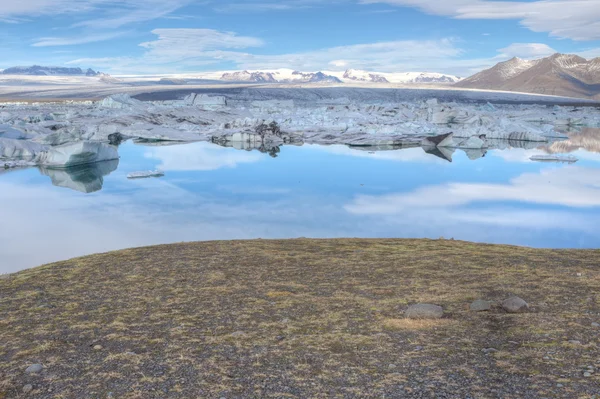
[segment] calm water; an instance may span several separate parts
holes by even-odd
[[[224,239],[312,237],[445,237],[482,242],[515,244],[539,247],[600,247],[600,154],[579,150],[574,153],[581,161],[574,165],[529,162],[529,157],[542,151],[518,149],[488,152],[485,157],[472,160],[462,151],[454,152],[452,162],[424,152],[421,148],[391,151],[371,152],[340,146],[282,147],[276,158],[256,151],[243,151],[205,143],[160,147],[141,146],[127,143],[120,147],[121,161],[69,173],[30,169],[0,173],[0,273],[14,271],[76,256],[128,247],[185,241]],[[158,168],[167,174],[162,178],[127,180],[126,175],[131,172]]]

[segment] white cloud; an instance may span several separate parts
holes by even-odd
[[[200,58],[218,58],[217,54],[212,51],[223,49],[240,49],[252,47],[259,47],[264,44],[262,40],[252,37],[238,36],[234,33],[230,32],[222,32],[210,29],[156,29],[151,32],[159,37],[156,41],[141,43],[140,46],[148,50],[144,57],[160,62],[177,62],[181,60],[186,60]]]
[[[460,0],[360,0],[364,4],[383,3],[392,5],[414,7],[431,14],[448,16],[458,19],[518,19],[522,25],[535,32],[549,32],[551,36],[581,40],[600,40],[600,7],[597,0],[553,0],[521,1]]]
[[[95,67],[109,67],[113,73],[134,73],[155,71],[160,64],[163,71],[188,71],[205,65],[224,63],[233,63],[240,69],[266,69],[289,68],[310,71],[333,69],[342,70],[348,67],[386,72],[407,71],[439,71],[441,67],[463,69],[463,62],[457,59],[464,52],[455,45],[455,40],[451,38],[436,40],[407,40],[360,44],[320,49],[308,52],[270,55],[256,54],[237,50],[261,46],[265,43],[259,38],[239,36],[231,32],[222,32],[210,29],[158,29],[153,31],[159,39],[140,44],[148,51],[139,58],[123,57],[95,59],[91,58],[72,60],[68,64],[91,64]],[[475,66],[479,66],[481,62],[477,61]]]
[[[24,18],[29,18],[33,16],[69,14],[74,17],[72,28],[84,27],[93,30],[115,29],[130,24],[147,21],[163,17],[195,1],[193,0],[123,0],[119,1],[109,0],[28,0],[24,1],[0,1],[0,20],[6,22],[20,22]],[[82,36],[94,33],[84,32]],[[67,41],[70,39],[61,39]]]
[[[533,59],[545,57],[549,56],[558,52],[556,50],[545,44],[539,43],[514,43],[497,51],[501,53],[497,56],[505,59],[509,58],[516,57],[527,59],[533,58]]]
[[[39,47],[62,46],[74,45],[90,43],[113,39],[123,35],[127,32],[116,31],[118,32],[112,32],[101,34],[81,35],[69,37],[47,37],[39,38],[36,42],[31,45],[34,47]]]

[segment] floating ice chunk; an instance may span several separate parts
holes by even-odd
[[[481,107],[481,109],[490,112],[495,112],[497,110],[495,106],[492,104],[488,102],[486,104]]]
[[[9,169],[27,167],[31,166],[35,166],[35,163],[30,161],[20,160],[8,161],[4,161],[0,160],[0,169]]]
[[[290,110],[294,108],[295,104],[293,100],[265,100],[261,101],[252,101],[250,105],[254,108],[260,109],[262,111],[273,111],[286,110]]]
[[[455,148],[454,135],[453,133],[444,134],[425,138],[421,144],[425,147],[430,147],[451,148]]]
[[[438,101],[437,98],[433,98],[425,101],[425,103],[429,106],[434,106],[438,105]]]
[[[40,153],[36,156],[36,163],[49,168],[65,168],[84,165],[99,162],[120,159],[117,150],[114,146],[98,142],[83,141],[75,143],[52,147],[47,150]]]
[[[570,163],[574,163],[580,160],[576,157],[571,155],[562,156],[564,155],[535,155],[531,157],[530,156],[530,160],[540,162],[553,162]]]
[[[128,174],[127,177],[129,179],[150,178],[155,177],[162,177],[165,175],[163,171],[157,170],[150,170],[152,171],[147,171],[133,172]]]
[[[138,100],[132,98],[127,94],[122,93],[120,94],[116,94],[103,99],[103,100],[98,103],[99,107],[103,108],[118,109],[123,109],[142,108],[144,105],[144,103]]]
[[[461,142],[456,146],[457,148],[466,149],[480,149],[487,148],[488,146],[485,140],[480,137],[474,136],[473,136],[468,139]]]
[[[9,158],[16,159],[33,160],[37,154],[48,149],[50,147],[30,141],[0,138],[0,158]]]
[[[192,93],[185,97],[183,101],[187,105],[198,107],[205,109],[216,109],[227,106],[227,102],[225,96],[211,96],[204,94],[200,94]]]

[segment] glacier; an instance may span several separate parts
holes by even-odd
[[[515,102],[519,97],[512,93],[503,96],[499,93],[460,101],[453,99],[448,90],[428,90],[430,97],[407,98],[407,94],[398,90],[335,88],[321,89],[269,89],[251,88],[222,89],[216,88],[207,92],[186,90],[133,97],[126,93],[112,94],[98,101],[0,103],[0,161],[14,166],[24,162],[51,168],[64,168],[118,159],[117,144],[128,139],[147,143],[208,141],[241,149],[261,149],[267,153],[282,145],[321,144],[343,144],[354,147],[397,148],[420,146],[432,153],[446,157],[455,149],[463,149],[474,157],[490,149],[512,146],[532,146],[568,139],[567,132],[584,127],[600,127],[600,111],[590,103],[554,105],[557,99],[523,95],[521,104]],[[536,97],[541,103],[529,103]]]

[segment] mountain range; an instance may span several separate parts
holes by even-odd
[[[91,68],[84,71],[80,68],[56,67],[51,67],[34,65],[32,66],[17,66],[8,68],[0,72],[0,74],[11,75],[23,75],[46,76],[98,76],[103,74],[93,70]]]
[[[393,73],[387,73],[373,72],[351,69],[344,71],[332,71],[304,72],[288,69],[279,69],[277,70],[253,71],[241,71],[227,72],[214,76],[218,73],[211,73],[212,77],[218,80],[245,82],[274,83],[347,83],[351,82],[372,83],[457,83],[461,78],[456,76],[437,73],[417,72]],[[201,76],[205,78],[208,76]]]
[[[575,55],[557,54],[545,58],[534,60],[524,60],[516,57],[504,62],[499,63],[493,67],[476,74],[455,84],[455,87],[525,92],[530,93],[585,98],[600,98],[600,57],[590,60]]]

